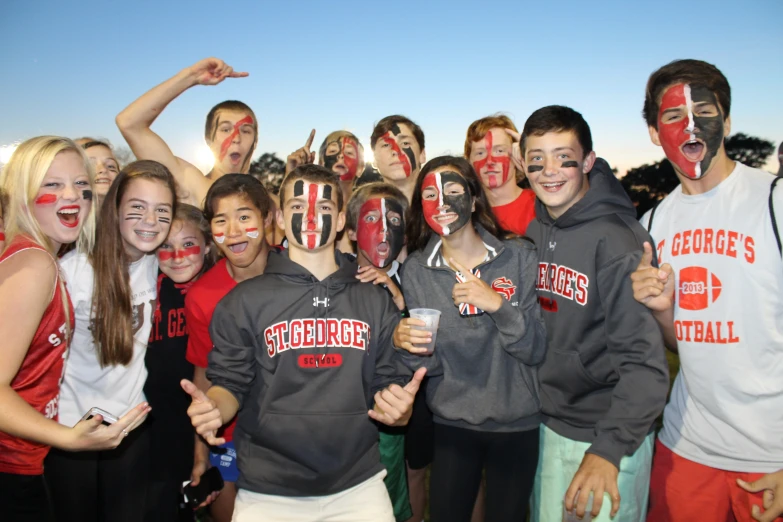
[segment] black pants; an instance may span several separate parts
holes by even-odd
[[[524,522],[535,476],[539,449],[539,430],[502,433],[477,431],[435,424],[434,452],[430,482],[430,512],[432,522],[469,522],[482,476],[482,470],[486,470],[486,501],[485,522]]]
[[[25,475],[0,473],[0,519],[18,522],[53,522],[51,503],[43,475]]]
[[[147,485],[149,474],[149,459],[148,455],[149,441],[144,424],[134,431],[114,450],[82,452],[69,452],[53,449],[46,458],[44,475],[51,493],[56,521],[103,522],[141,522],[144,516]]]

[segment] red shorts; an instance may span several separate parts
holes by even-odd
[[[650,506],[647,522],[688,522],[699,521],[722,522],[754,522],[751,513],[752,505],[758,505],[763,510],[762,493],[749,493],[737,485],[736,479],[752,482],[761,478],[765,474],[726,471],[698,464],[676,454],[657,440],[652,468],[650,486]]]

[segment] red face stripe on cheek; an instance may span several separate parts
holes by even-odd
[[[358,170],[358,158],[349,157],[346,153],[346,147],[352,144],[358,156],[359,151],[358,144],[348,137],[347,136],[343,138],[342,151],[343,161],[349,171],[345,175],[341,176],[341,180],[346,181],[354,179]]]
[[[411,172],[411,167],[410,162],[406,154],[402,152],[393,135],[390,131],[381,138],[388,144],[389,144],[393,151],[397,153],[398,158],[402,163],[403,168],[406,176],[410,176]]]
[[[234,125],[234,129],[230,135],[226,138],[222,144],[219,156],[219,160],[223,160],[234,139],[238,136],[241,127],[246,124],[253,124],[253,119],[249,115],[244,118],[240,120]]]
[[[313,231],[317,229],[316,216],[317,215],[316,206],[318,197],[319,185],[311,182],[308,186],[308,201],[307,220],[306,227],[308,231]],[[316,238],[315,234],[307,234],[307,249],[313,249],[316,247]]]
[[[57,195],[51,194],[44,194],[35,199],[35,204],[40,205],[48,205],[56,203],[58,199]]]

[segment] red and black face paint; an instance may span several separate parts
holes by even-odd
[[[426,221],[433,231],[442,236],[447,236],[461,229],[471,220],[472,208],[472,199],[467,182],[461,175],[453,171],[443,171],[445,172],[430,173],[426,175],[422,184],[422,191],[428,188],[433,188],[437,193],[437,199],[423,199],[422,204],[424,216]],[[444,188],[447,184],[453,182],[463,187],[464,194],[444,195]]]
[[[195,245],[190,247],[182,249],[168,250],[157,250],[158,259],[161,261],[176,260],[183,259],[188,256],[193,255],[198,255],[201,253],[201,249],[199,245]]]
[[[699,86],[692,87],[688,84],[676,84],[667,89],[661,99],[658,118],[658,131],[662,147],[667,157],[683,174],[692,179],[700,179],[706,173],[724,138],[723,127],[723,116],[715,94],[707,88]],[[699,108],[706,105],[713,105],[718,113],[714,116],[695,116]],[[671,109],[685,110],[685,116],[678,112]]]
[[[393,124],[392,130],[383,135],[381,139],[388,144],[396,154],[402,164],[406,177],[409,177],[413,171],[417,169],[418,166],[414,152],[410,147],[400,148],[395,137],[401,134],[401,130],[397,124]]]
[[[249,115],[244,118],[238,121],[234,126],[232,133],[225,139],[221,145],[219,156],[219,160],[222,161],[225,157],[233,141],[239,134],[242,126],[249,124],[253,124],[253,118]]]
[[[294,197],[307,199],[306,212],[299,212],[293,213],[291,223],[293,236],[297,243],[311,250],[325,245],[330,237],[332,225],[332,216],[318,211],[317,205],[320,200],[332,200],[332,185],[307,182],[301,179],[294,182]]]
[[[328,144],[326,148],[327,150],[331,144],[336,143],[338,146],[338,150],[332,154],[324,154],[324,166],[332,172],[334,167],[341,159],[348,171],[340,175],[340,181],[350,181],[357,177],[359,161],[358,159],[359,149],[358,143],[349,136],[341,136],[336,140]],[[354,153],[353,157],[346,154],[346,147],[353,147]]]
[[[506,183],[510,170],[510,156],[507,152],[505,155],[495,156],[493,148],[493,139],[491,130],[486,133],[484,140],[484,144],[486,148],[486,155],[483,159],[473,162],[474,169],[484,184],[490,188],[495,188]],[[487,172],[482,174],[481,170],[487,166]],[[498,174],[501,180],[498,183]]]
[[[396,201],[390,198],[374,198],[366,201],[360,208],[357,226],[357,241],[358,247],[377,269],[387,267],[399,254],[404,244],[404,232],[403,211],[401,205]]]

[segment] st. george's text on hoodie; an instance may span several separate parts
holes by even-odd
[[[378,452],[378,427],[368,415],[375,393],[393,383],[404,385],[412,376],[392,347],[392,334],[401,316],[385,289],[362,283],[355,277],[357,266],[348,256],[335,252],[339,269],[321,281],[289,258],[287,251],[270,253],[264,274],[239,284],[217,306],[209,329],[215,348],[210,352],[207,379],[231,392],[239,403],[238,420],[234,436],[239,467],[238,487],[258,493],[283,496],[324,496],[344,491],[383,471]]]
[[[648,232],[638,223],[634,206],[606,162],[599,158],[588,175],[589,189],[583,197],[557,219],[552,218],[540,200],[536,201],[536,217],[526,232],[537,245],[539,258],[536,284],[547,330],[548,348],[545,361],[538,371],[544,423],[553,431],[569,439],[591,443],[587,452],[600,456],[618,467],[622,456],[633,454],[653,428],[653,424],[665,405],[669,382],[668,368],[662,336],[657,323],[649,310],[634,299],[630,275],[639,265],[645,240],[653,244]]]

